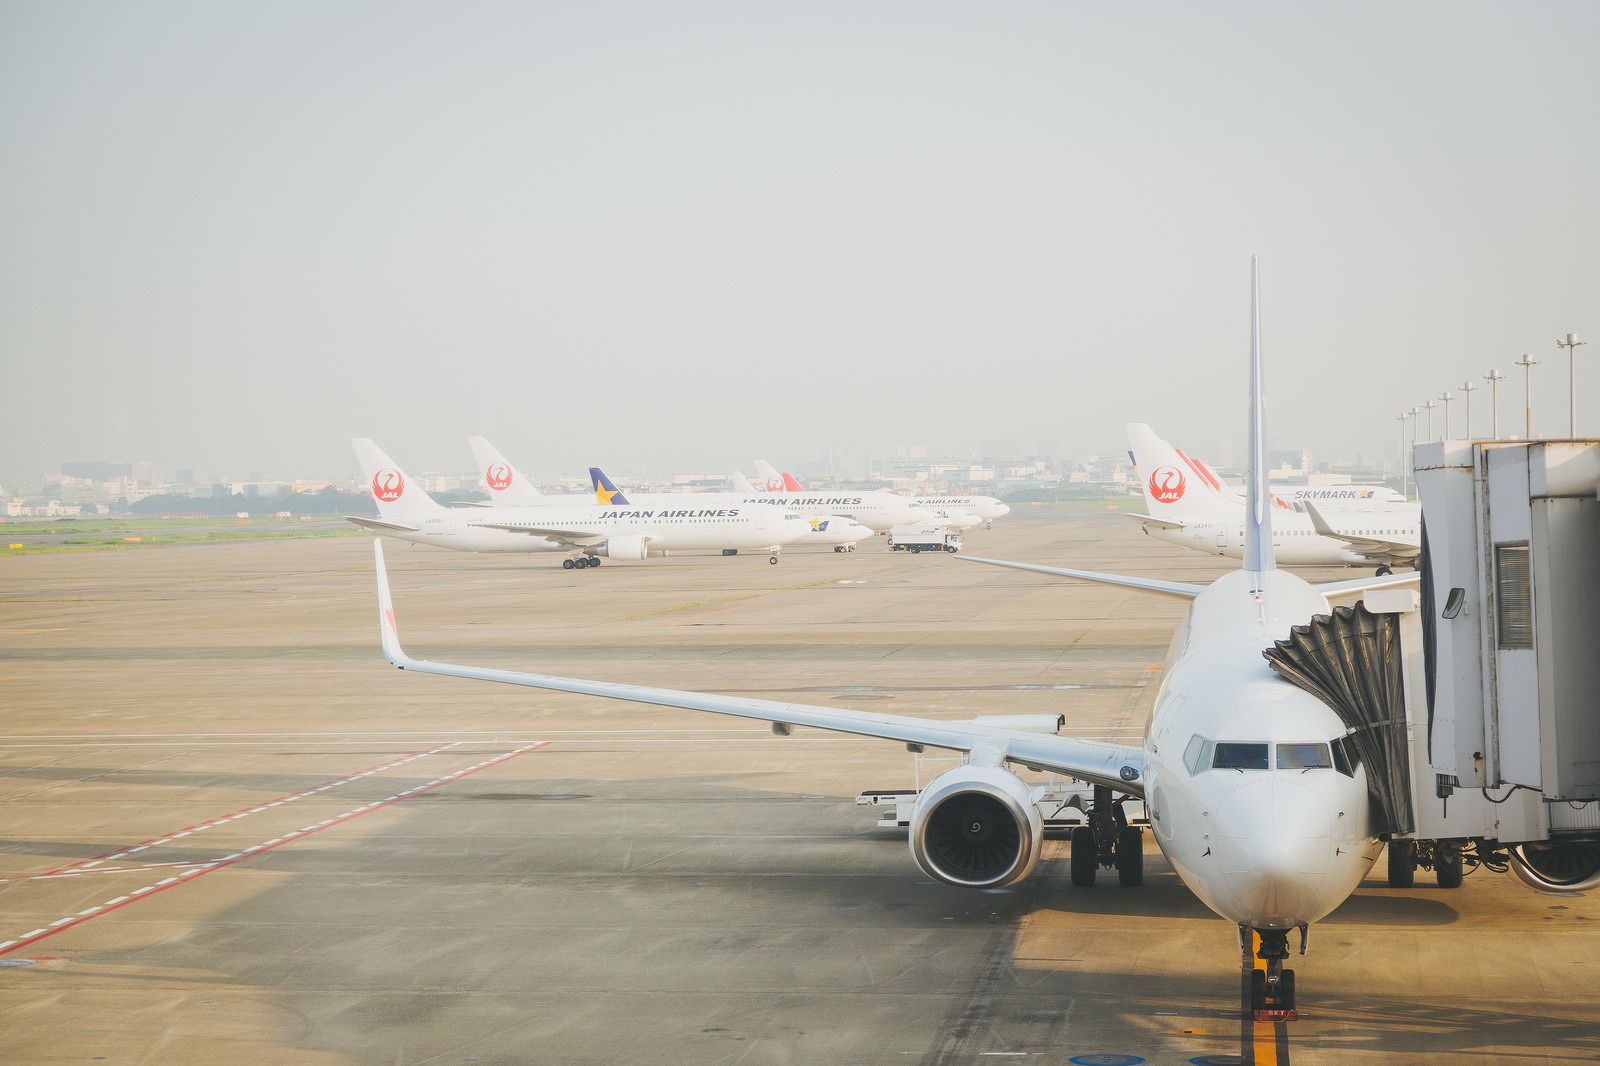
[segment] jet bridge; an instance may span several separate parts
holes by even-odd
[[[1379,831],[1389,840],[1389,882],[1407,886],[1417,864],[1433,867],[1441,885],[1459,884],[1464,860],[1498,869],[1507,864],[1529,886],[1550,892],[1600,888],[1600,641],[1600,441],[1480,442],[1449,441],[1419,445],[1414,455],[1424,523],[1420,589],[1373,590],[1356,609],[1342,608],[1301,628],[1267,655],[1278,672],[1321,696],[1347,722],[1350,743],[1367,766]]]

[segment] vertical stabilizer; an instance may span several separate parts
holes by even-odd
[[[504,506],[526,506],[547,502],[538,490],[483,437],[474,435],[468,439],[478,467],[480,482],[494,504]]]
[[[443,510],[441,506],[429,496],[369,438],[352,438],[352,444],[362,469],[363,478],[370,496],[377,505],[380,518],[393,519],[426,511]]]
[[[1253,255],[1251,276],[1250,469],[1245,519],[1243,567],[1246,571],[1261,573],[1276,569],[1271,532],[1271,500],[1266,453],[1265,398],[1259,300],[1258,264]]]
[[[628,500],[604,471],[598,467],[590,467],[589,471],[596,497],[596,502],[603,506],[615,505],[620,506],[625,506],[629,504]]]

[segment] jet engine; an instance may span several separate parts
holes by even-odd
[[[620,535],[610,537],[597,549],[598,553],[613,559],[642,560],[646,558],[649,538],[642,535]]]
[[[1004,887],[1022,880],[1035,868],[1041,849],[1043,822],[1025,781],[1004,768],[962,765],[937,776],[920,795],[910,818],[909,841],[914,860],[929,875],[954,886],[983,888]]]
[[[1516,877],[1534,891],[1563,893],[1588,891],[1600,887],[1600,843],[1521,844],[1510,849],[1511,868]]]

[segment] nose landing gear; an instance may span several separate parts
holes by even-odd
[[[1289,954],[1287,930],[1254,930],[1241,926],[1240,933],[1244,966],[1250,971],[1249,1009],[1255,1021],[1292,1021],[1298,1018],[1294,971],[1283,966]],[[1254,958],[1266,963],[1265,969],[1254,966]],[[1306,932],[1302,927],[1302,944]]]

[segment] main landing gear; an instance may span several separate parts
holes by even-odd
[[[1289,954],[1287,929],[1252,930],[1247,926],[1239,926],[1243,964],[1250,969],[1250,1008],[1255,1021],[1291,1021],[1298,1018],[1294,971],[1283,966]],[[1300,928],[1303,954],[1306,935],[1306,926]],[[1254,965],[1254,958],[1265,962],[1265,970]]]
[[[564,569],[580,569],[601,566],[600,557],[588,555],[580,555],[575,557],[571,557],[564,559],[562,564]]]
[[[1099,867],[1117,869],[1120,884],[1125,887],[1139,887],[1143,880],[1143,849],[1142,832],[1138,826],[1128,824],[1121,800],[1113,800],[1111,788],[1096,785],[1094,789],[1092,802],[1086,816],[1087,824],[1075,827],[1071,835],[1071,882],[1076,887],[1093,887]]]
[[[1386,564],[1382,564],[1377,567],[1375,573],[1376,577],[1390,576],[1393,572],[1392,568]]]
[[[1390,840],[1387,845],[1387,882],[1390,888],[1408,888],[1413,886],[1417,867],[1433,869],[1438,887],[1448,889],[1458,888],[1462,884],[1465,868],[1462,840],[1419,840]]]

